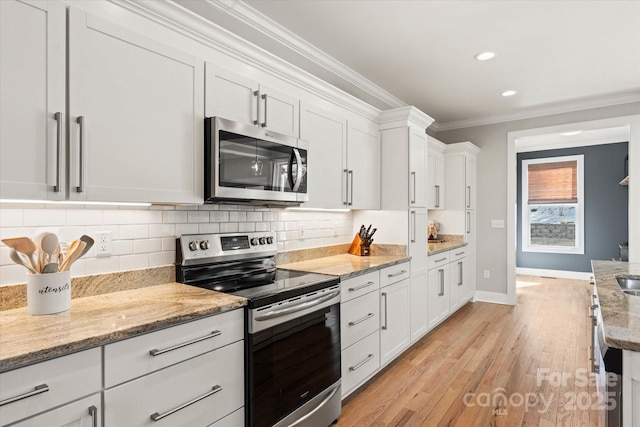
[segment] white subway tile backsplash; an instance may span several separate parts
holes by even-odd
[[[349,243],[353,237],[352,213],[346,212],[287,211],[277,208],[214,204],[199,206],[153,206],[146,208],[128,207],[86,207],[54,205],[15,205],[3,204],[0,209],[0,237],[34,236],[41,231],[57,232],[61,241],[69,242],[85,233],[95,239],[97,231],[110,231],[112,235],[112,257],[95,258],[96,248],[91,249],[85,256],[74,263],[71,270],[72,276],[104,273],[171,264],[175,262],[176,237],[182,234],[269,231],[276,232],[278,250],[289,250],[345,243]],[[26,269],[12,263],[8,256],[8,249],[0,243],[0,285],[26,282]]]

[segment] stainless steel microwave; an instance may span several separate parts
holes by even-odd
[[[308,145],[305,141],[285,135],[275,133],[256,126],[246,125],[217,117],[205,118],[205,193],[204,198],[206,203],[226,202],[244,204],[271,205],[297,205],[308,200],[307,189],[308,166]]]

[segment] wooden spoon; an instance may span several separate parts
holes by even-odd
[[[62,263],[59,267],[58,271],[63,272],[61,271],[66,271],[70,269],[72,263],[76,261],[81,255],[87,244],[83,241],[77,240],[72,243],[72,244],[69,248]]]
[[[38,268],[35,259],[34,255],[37,249],[37,247],[34,241],[27,237],[18,237],[14,238],[10,238],[2,239],[2,242],[6,244],[6,245],[27,256],[31,267],[35,270],[39,269]]]
[[[10,256],[11,260],[15,262],[16,264],[21,265],[28,269],[31,273],[36,274],[38,274],[36,270],[30,265],[31,263],[22,258],[20,253],[14,248],[10,248]]]

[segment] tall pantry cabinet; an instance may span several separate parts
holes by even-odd
[[[427,235],[427,202],[428,198],[427,183],[427,140],[426,129],[434,120],[412,106],[383,112],[381,116],[380,130],[381,136],[381,157],[386,160],[382,163],[381,196],[381,209],[397,216],[396,224],[407,224],[406,230],[398,227],[398,241],[406,244],[411,257],[410,278],[410,301],[407,308],[410,314],[410,335],[412,344],[428,332],[427,271],[427,258],[428,254]]]

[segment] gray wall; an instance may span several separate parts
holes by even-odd
[[[618,243],[628,240],[628,187],[620,186],[619,182],[624,176],[624,159],[628,152],[628,142],[621,143],[521,153],[517,155],[518,184],[517,189],[518,212],[517,237],[517,267],[585,272],[591,272],[591,259],[611,259],[618,256]],[[584,211],[585,254],[567,254],[522,252],[522,224],[520,220],[522,213],[522,160],[561,156],[584,154]]]
[[[586,121],[640,114],[640,102],[612,106],[500,123],[438,132],[435,137],[446,143],[453,143],[463,141],[470,141],[481,148],[478,158],[477,184],[478,188],[477,215],[477,267],[476,274],[477,290],[507,294],[507,246],[507,229],[491,229],[490,224],[491,219],[507,219],[507,179],[516,179],[507,175],[507,132]],[[481,272],[486,269],[491,271],[491,279],[483,279]],[[630,159],[635,158],[630,154],[634,148],[629,146]],[[505,227],[515,227],[515,224],[505,224]],[[630,144],[634,144],[633,138]]]

